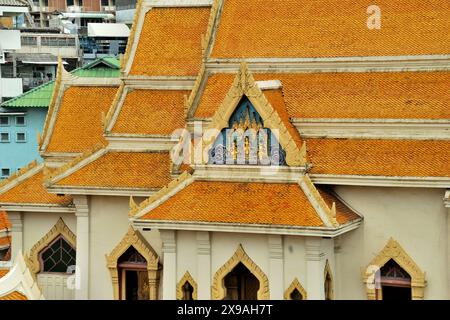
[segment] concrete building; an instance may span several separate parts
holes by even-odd
[[[0,178],[4,179],[29,163],[34,160],[43,161],[39,154],[38,145],[38,137],[42,132],[49,105],[50,105],[54,87],[54,81],[49,81],[44,84],[22,94],[1,104],[0,105]],[[111,78],[109,77],[117,78],[119,75],[119,61],[113,57],[104,57],[75,70],[70,73],[74,76],[84,78],[100,77]]]
[[[122,64],[120,78],[75,78],[59,64],[52,98],[39,147],[44,163],[33,163],[0,184],[0,209],[7,212],[11,226],[11,257],[24,257],[25,270],[34,275],[43,296],[48,299],[219,299],[233,300],[282,299],[311,300],[352,299],[415,299],[450,299],[450,140],[449,129],[450,35],[447,31],[450,3],[413,0],[377,1],[383,12],[381,29],[370,27],[366,1],[177,0],[172,1],[146,0],[138,2],[133,27]],[[42,297],[18,286],[3,286],[0,278],[0,297],[18,293],[30,299]],[[409,6],[416,7],[414,24],[404,12]]]

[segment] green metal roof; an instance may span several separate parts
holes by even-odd
[[[53,80],[32,89],[20,95],[2,103],[0,107],[10,108],[33,107],[41,107],[46,108],[49,106],[54,86],[54,80]],[[119,60],[114,57],[102,57],[77,69],[71,71],[72,74],[81,77],[112,78],[120,76],[120,65]]]

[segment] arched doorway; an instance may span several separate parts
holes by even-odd
[[[177,285],[177,300],[197,300],[197,284],[193,278],[187,270],[186,272],[182,278]]]
[[[148,271],[147,273],[147,262],[143,256],[131,245],[122,255],[118,260],[118,266],[120,281],[120,300],[148,300],[149,298]]]
[[[241,276],[241,289],[242,287],[242,276],[244,276],[244,281],[247,281],[246,285],[248,289],[249,292],[250,288],[256,287],[256,299],[261,300],[266,300],[270,299],[269,286],[268,278],[258,265],[248,256],[240,244],[233,256],[223,265],[218,269],[213,278],[212,291],[212,298],[216,300],[229,299],[233,297],[229,292],[235,290],[234,296],[237,296],[236,289],[232,287],[238,288],[237,282],[238,276]],[[257,288],[254,281],[248,274],[249,271],[257,280]],[[250,292],[244,293],[241,296],[251,297]]]
[[[381,295],[383,300],[411,300],[412,296],[411,285],[411,278],[407,272],[402,268],[391,258],[380,270],[380,275]]]
[[[365,286],[367,291],[367,296],[369,300],[382,299],[392,297],[393,290],[398,292],[396,293],[406,296],[406,290],[400,290],[400,284],[404,287],[409,285],[410,299],[415,300],[420,300],[424,298],[424,289],[426,285],[425,274],[401,246],[399,243],[391,237],[385,246],[372,260],[368,265],[364,277]],[[392,288],[394,284],[397,288]],[[383,294],[388,294],[385,298]],[[383,284],[385,288],[383,293]]]
[[[257,294],[260,285],[258,280],[250,271],[245,265],[240,262],[228,274],[224,279],[224,285],[226,289],[226,293],[225,300],[257,300]]]
[[[154,300],[158,299],[159,273],[160,268],[159,263],[159,259],[156,253],[139,232],[135,230],[130,226],[128,231],[122,239],[106,258],[107,266],[110,271],[113,289],[113,296],[115,300],[124,299],[147,299]]]

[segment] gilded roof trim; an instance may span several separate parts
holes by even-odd
[[[280,144],[286,153],[286,161],[289,166],[302,166],[306,164],[306,149],[305,144],[299,147],[289,132],[287,126],[280,117],[277,111],[275,110],[256,83],[245,61],[242,61],[238,72],[235,78],[232,86],[226,95],[223,101],[212,118],[211,122],[207,128],[207,132],[218,131],[207,141],[203,139],[203,149],[209,150],[212,146],[220,131],[228,126],[228,121],[243,95],[247,97],[263,119],[265,126],[269,128],[276,134],[278,133],[277,137]],[[205,159],[202,159],[204,163],[208,163],[208,158],[209,154],[205,152]]]
[[[126,75],[129,73],[134,57],[139,40],[139,38],[145,18],[145,15],[149,8],[142,5],[145,0],[138,0],[133,21],[132,26],[128,40],[126,49],[125,54],[122,60],[121,69],[122,74]]]
[[[124,101],[126,96],[128,92],[128,89],[124,90],[124,86],[125,86],[124,82],[122,81],[117,91],[114,99],[106,115],[102,120],[103,122],[103,127],[105,132],[107,132],[111,131],[119,114]]]
[[[0,193],[6,192],[12,188],[17,185],[22,181],[32,176],[36,173],[41,169],[43,165],[42,164],[38,164],[36,160],[34,160],[24,167],[15,172],[6,179],[2,181],[0,181]],[[31,173],[29,175],[25,176],[26,172],[30,172]],[[17,179],[17,183],[16,184],[12,183]],[[31,172],[30,171],[35,168],[37,169]]]
[[[49,187],[72,173],[77,170],[85,166],[94,161],[103,155],[107,153],[106,145],[99,143],[93,146],[93,147],[71,161],[53,171],[49,171],[48,167],[44,167],[44,186]]]
[[[147,213],[148,211],[157,206],[182,189],[194,181],[194,179],[191,174],[185,171],[177,178],[171,181],[168,185],[164,187],[154,194],[145,200],[137,206],[134,201],[135,200],[130,199],[130,205],[129,218],[139,218]]]

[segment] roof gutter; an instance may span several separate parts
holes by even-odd
[[[228,232],[241,233],[264,234],[290,235],[297,236],[303,236],[322,237],[333,238],[358,228],[362,222],[362,218],[338,227],[336,228],[322,227],[290,226],[251,224],[223,223],[208,222],[178,221],[154,220],[149,220],[133,219],[129,219],[135,228],[142,229],[147,229],[152,228],[162,230],[174,230],[197,231]]]

